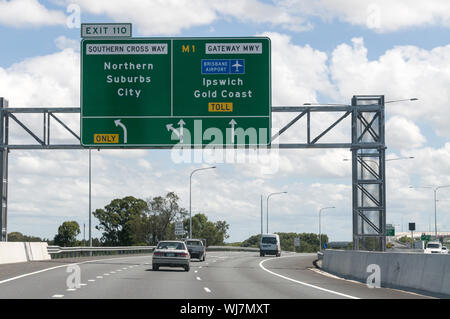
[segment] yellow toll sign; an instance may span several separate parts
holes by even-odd
[[[208,111],[211,112],[233,112],[233,103],[231,102],[209,102],[208,105]]]

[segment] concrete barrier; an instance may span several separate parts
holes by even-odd
[[[14,263],[32,261],[46,260],[50,260],[51,258],[47,251],[47,242],[0,242],[0,264]]]
[[[339,276],[349,279],[365,282],[370,274],[366,271],[368,265],[375,264],[379,266],[381,273],[381,286],[386,287],[428,292],[450,296],[450,255],[439,254],[407,253],[377,252],[333,250],[325,250],[322,265],[323,270],[333,274]]]

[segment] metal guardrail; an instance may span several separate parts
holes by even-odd
[[[48,246],[47,251],[51,255],[52,259],[57,258],[77,257],[92,256],[114,255],[123,254],[134,254],[149,253],[153,252],[155,246],[129,246],[107,247],[89,247],[85,246],[75,247],[70,247]]]
[[[156,246],[130,246],[108,247],[89,247],[85,246],[73,247],[48,246],[47,251],[51,255],[52,259],[59,258],[77,257],[94,256],[102,256],[124,254],[135,254],[150,253],[154,250]],[[228,246],[210,246],[205,249],[208,251],[240,251],[259,252],[259,248],[244,247]]]

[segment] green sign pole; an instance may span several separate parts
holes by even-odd
[[[83,146],[106,147],[119,145],[125,147],[163,147],[177,145],[195,146],[214,145],[270,145],[271,112],[270,39],[263,37],[246,38],[176,38],[86,39],[81,43],[81,142]]]

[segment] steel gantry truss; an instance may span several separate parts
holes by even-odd
[[[351,105],[333,106],[329,105],[315,106],[282,106],[272,107],[272,112],[293,113],[298,113],[290,122],[272,136],[272,142],[285,132],[302,118],[306,117],[306,142],[276,144],[276,148],[285,149],[344,148],[352,150],[352,200],[353,222],[353,241],[354,249],[363,250],[385,250],[386,222],[386,190],[385,169],[384,100],[384,96],[360,96],[353,96]],[[58,116],[62,113],[80,113],[80,108],[43,108],[10,108],[5,98],[0,98],[0,153],[1,167],[0,174],[3,181],[1,188],[2,218],[0,219],[1,241],[7,240],[7,200],[8,178],[8,154],[9,150],[68,149],[88,149],[80,144],[80,136],[62,120]],[[335,143],[320,143],[322,138],[345,119],[351,117],[351,142]],[[342,113],[334,122],[316,136],[312,136],[311,129],[311,113]],[[37,142],[33,144],[9,144],[9,121],[14,121]],[[71,144],[56,144],[50,139],[51,123],[57,123],[73,136],[75,142]],[[41,133],[37,134],[20,120],[16,115],[21,113],[36,114],[43,114],[43,127]],[[169,149],[172,147],[140,147],[150,149]],[[245,146],[238,146],[235,148],[248,148]],[[119,146],[110,148],[124,148]]]

